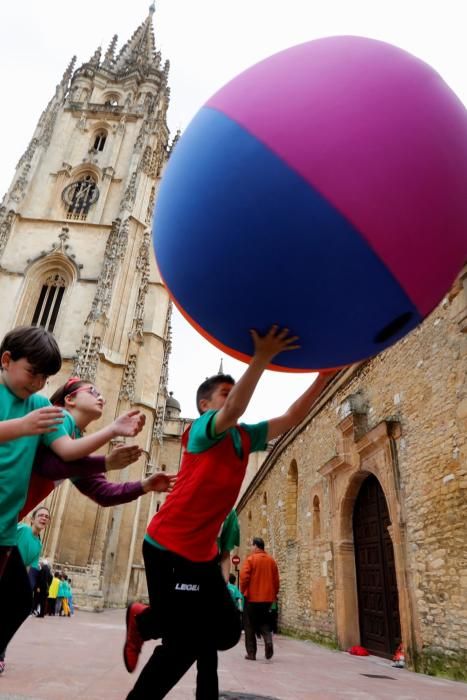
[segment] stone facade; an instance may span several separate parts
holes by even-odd
[[[467,272],[465,268],[448,296],[418,329],[384,353],[364,363],[337,372],[320,395],[306,420],[277,443],[238,504],[242,536],[241,557],[245,556],[248,538],[261,533],[271,554],[277,559],[281,571],[280,620],[283,629],[344,648],[361,643],[357,582],[358,554],[355,550],[353,517],[356,500],[366,477],[374,475],[382,488],[388,509],[398,595],[401,636],[411,665],[416,669],[466,678],[467,656]]]
[[[118,53],[115,36],[104,56],[100,49],[76,70],[74,58],[41,116],[30,143],[18,163],[16,173],[0,208],[0,297],[5,301],[0,308],[0,332],[2,336],[14,326],[33,323],[43,325],[54,331],[65,359],[60,373],[50,379],[46,392],[48,396],[73,373],[96,383],[107,400],[101,425],[106,424],[133,406],[146,415],[146,427],[138,439],[145,455],[135,464],[110,478],[139,481],[165,461],[168,471],[179,467],[164,455],[163,440],[170,343],[170,301],[155,264],[150,235],[153,209],[162,170],[171,150],[166,117],[169,102],[168,63],[162,64],[160,53],[155,49],[152,6],[148,16]],[[45,540],[45,555],[64,567],[75,567],[82,594],[90,607],[123,604],[142,588],[141,540],[155,502],[148,496],[121,507],[103,509],[84,497],[67,481],[48,498],[53,520]]]

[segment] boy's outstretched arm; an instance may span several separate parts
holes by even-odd
[[[268,428],[267,439],[270,440],[281,435],[297,425],[305,418],[318,396],[336,372],[320,373],[313,383],[289,408],[282,416],[268,420]]]
[[[4,420],[0,422],[0,442],[5,442],[26,436],[30,436],[54,432],[58,425],[63,422],[63,412],[61,407],[49,406],[44,406],[29,413],[21,418]]]
[[[248,367],[240,379],[232,388],[223,406],[215,416],[215,431],[218,435],[237,424],[239,419],[246,409],[262,374],[275,355],[283,351],[296,349],[300,346],[295,342],[298,340],[297,336],[290,336],[288,328],[280,329],[274,324],[265,336],[261,336],[254,330],[250,331],[253,339],[255,350],[253,357]]]

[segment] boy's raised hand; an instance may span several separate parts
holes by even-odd
[[[289,336],[289,328],[284,328],[280,329],[278,325],[273,325],[264,336],[260,336],[257,331],[252,329],[250,332],[252,337],[255,349],[254,356],[268,363],[276,355],[283,351],[298,349],[301,345],[297,344],[298,336]]]
[[[112,426],[115,436],[132,437],[136,436],[142,429],[145,423],[145,415],[140,413],[136,408],[120,416],[113,422]]]
[[[21,433],[25,436],[29,436],[53,432],[59,424],[63,423],[63,408],[55,406],[46,406],[32,411],[20,419],[21,423]]]
[[[138,460],[142,452],[141,448],[136,445],[121,445],[114,448],[110,454],[106,455],[105,460],[106,471],[117,470],[123,469]]]

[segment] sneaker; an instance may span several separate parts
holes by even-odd
[[[267,659],[271,659],[273,655],[274,651],[273,650],[273,643],[271,642],[266,642],[265,647],[265,658]]]
[[[126,637],[123,650],[124,665],[130,674],[135,670],[144,641],[138,630],[136,622],[136,616],[148,607],[141,603],[133,603],[128,606],[126,616]]]
[[[5,662],[4,660],[0,660],[0,675],[4,673],[5,669]]]
[[[253,655],[247,654],[245,657],[246,661],[247,660],[255,661],[256,659],[257,658]]]

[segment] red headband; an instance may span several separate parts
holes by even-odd
[[[79,377],[72,377],[68,379],[65,385],[65,389],[67,389],[74,384],[81,381],[81,378]]]

